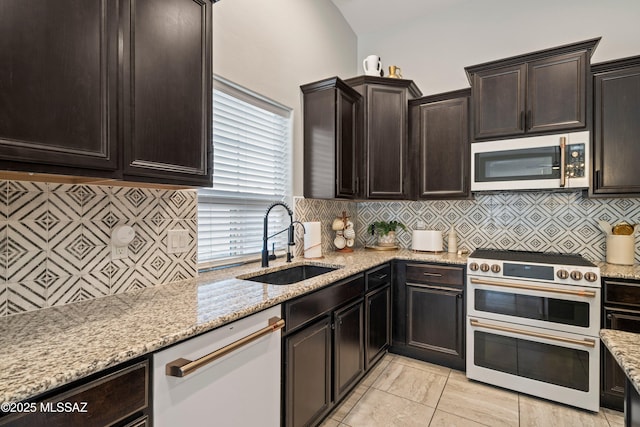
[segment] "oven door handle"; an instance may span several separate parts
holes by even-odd
[[[561,294],[572,295],[591,298],[595,298],[596,294],[596,291],[578,290],[573,290],[557,288],[550,288],[533,285],[527,285],[505,282],[499,282],[475,278],[471,278],[470,281],[472,284],[487,285],[499,287],[541,291]]]
[[[587,338],[581,340],[563,337],[547,334],[522,330],[503,326],[482,323],[474,319],[470,319],[470,326],[479,327],[492,330],[495,330],[539,338],[542,338],[556,341],[580,345],[587,347],[595,347],[595,340]]]

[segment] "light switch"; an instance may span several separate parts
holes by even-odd
[[[188,251],[189,242],[190,240],[188,230],[181,229],[168,230],[167,247],[167,253],[182,253]]]

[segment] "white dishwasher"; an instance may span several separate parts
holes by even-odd
[[[155,353],[153,357],[153,424],[158,427],[193,426],[247,427],[280,425],[281,332],[284,322],[281,318],[281,306],[275,306]]]

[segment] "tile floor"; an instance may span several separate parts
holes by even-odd
[[[495,426],[585,427],[589,426],[608,427],[624,427],[623,413],[604,409],[596,414],[468,380],[462,372],[396,355],[387,354],[383,359],[351,393],[340,406],[335,409],[320,426],[325,427],[397,427],[427,426],[431,427],[452,426],[472,427],[477,426]]]

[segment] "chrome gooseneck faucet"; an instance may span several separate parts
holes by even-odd
[[[291,262],[293,255],[291,254],[290,247],[295,245],[294,236],[294,223],[303,224],[298,221],[293,221],[293,213],[289,207],[284,203],[280,202],[276,202],[269,206],[265,214],[263,225],[263,246],[261,256],[262,254],[262,267],[268,267],[268,262],[270,258],[267,247],[268,241],[271,238],[288,230],[288,234],[287,262]],[[277,206],[281,206],[285,208],[290,218],[290,225],[286,228],[275,233],[269,236],[268,233],[268,217],[271,210]]]

